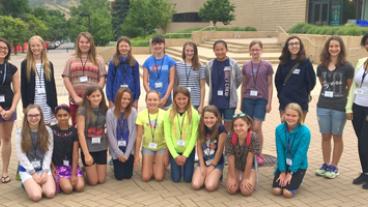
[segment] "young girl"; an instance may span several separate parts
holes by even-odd
[[[64,69],[62,76],[63,76],[64,84],[69,94],[69,98],[70,108],[72,119],[73,125],[77,124],[76,123],[76,115],[78,107],[83,101],[82,97],[84,97],[87,87],[92,86],[98,84],[102,88],[104,87],[105,83],[106,70],[104,61],[101,57],[96,54],[96,47],[93,38],[91,34],[87,32],[82,32],[77,36],[75,45],[76,47],[75,54],[69,58]]]
[[[255,168],[256,164],[254,158],[255,154],[259,153],[259,141],[255,133],[251,131],[252,125],[252,119],[247,115],[242,113],[234,116],[232,123],[232,128],[231,132],[226,141],[225,146],[225,154],[227,155],[228,167],[228,175],[226,183],[227,190],[230,194],[234,194],[240,190],[244,196],[250,196],[255,189],[256,181],[256,172]]]
[[[21,91],[23,107],[25,109],[28,105],[32,104],[36,104],[40,106],[42,110],[44,117],[45,124],[50,125],[55,124],[56,120],[54,114],[54,110],[57,105],[57,97],[56,86],[54,76],[54,71],[53,64],[48,60],[46,48],[45,50],[44,45],[44,40],[39,36],[34,36],[29,39],[29,45],[26,59],[21,63]]]
[[[363,184],[361,188],[368,190],[368,122],[366,119],[368,116],[368,76],[367,78],[368,70],[368,58],[366,57],[359,60],[356,66],[355,71],[354,82],[350,91],[348,98],[348,102],[346,107],[347,119],[352,119],[352,123],[354,128],[355,133],[358,139],[358,149],[360,162],[362,171],[360,175],[353,180],[353,184],[359,185]],[[368,53],[368,34],[365,34],[361,40],[361,45]]]
[[[68,194],[75,190],[79,192],[83,191],[84,185],[84,178],[82,172],[78,166],[79,160],[79,147],[77,131],[74,127],[69,125],[70,113],[69,106],[63,104],[56,107],[55,112],[56,117],[58,124],[52,127],[53,134],[54,140],[54,146],[52,160],[52,166],[56,183],[60,185],[61,191]]]
[[[11,135],[14,123],[16,119],[16,108],[20,98],[20,94],[19,73],[17,68],[12,64],[8,62],[11,54],[11,48],[10,44],[6,39],[0,38],[0,100],[0,141],[2,149],[1,151],[2,169],[1,180],[0,178],[1,183],[9,183],[11,180],[8,173],[8,169],[11,153],[12,148],[11,141]]]
[[[316,76],[312,65],[309,59],[306,58],[304,46],[300,38],[296,36],[290,36],[286,41],[282,50],[282,53],[280,57],[280,63],[277,69],[275,77],[275,83],[277,91],[277,95],[279,100],[280,105],[279,107],[280,115],[282,116],[285,106],[289,103],[293,102],[297,103],[301,106],[303,110],[305,115],[307,114],[308,110],[308,106],[310,98],[310,93],[314,87],[316,83]],[[302,116],[305,118],[306,116]]]
[[[136,134],[136,128],[135,123],[137,115],[136,109],[132,107],[133,103],[132,100],[133,96],[131,91],[127,88],[120,88],[117,92],[115,99],[114,107],[108,110],[106,116],[107,133],[109,144],[109,151],[113,160],[114,172],[115,177],[117,180],[128,179],[132,177],[134,160],[133,149],[135,144]]]
[[[164,117],[165,111],[159,108],[160,98],[160,94],[156,91],[149,91],[146,95],[146,100],[147,108],[139,113],[136,123],[137,127],[137,137],[135,157],[135,165],[138,166],[140,159],[141,150],[143,158],[142,165],[142,177],[143,181],[149,181],[153,177],[157,181],[162,181],[164,178],[167,161],[168,152],[167,151],[164,134]],[[140,149],[142,144],[142,150]]]
[[[317,111],[318,121],[322,138],[322,145],[323,163],[320,168],[321,169],[316,170],[316,175],[332,179],[338,176],[339,172],[337,166],[343,151],[343,144],[342,135],[346,120],[345,108],[347,103],[347,97],[354,75],[354,68],[350,63],[346,61],[346,52],[344,44],[341,38],[337,36],[331,36],[326,42],[321,54],[321,63],[317,69],[317,75],[321,84],[321,91],[317,105]],[[331,158],[331,138],[333,138],[334,145],[332,153],[332,161]]]
[[[213,50],[216,56],[216,58],[208,63],[206,73],[206,81],[209,86],[209,104],[216,106],[224,120],[224,124],[227,131],[229,131],[232,118],[233,115],[237,106],[238,97],[237,94],[237,88],[241,85],[242,79],[242,74],[238,65],[234,60],[226,56],[227,50],[228,50],[226,41],[221,40],[217,40],[213,45]]]
[[[270,112],[272,103],[273,82],[272,78],[273,72],[272,65],[268,62],[261,59],[263,45],[261,41],[252,41],[249,46],[250,54],[252,58],[249,62],[246,62],[243,66],[243,81],[241,97],[242,102],[241,106],[241,110],[248,115],[253,118],[253,129],[257,135],[260,140],[261,150],[262,153],[263,141],[262,123],[265,119],[265,114]],[[257,161],[259,165],[264,165],[264,159],[262,154],[258,154],[260,155],[256,155]]]
[[[297,103],[290,103],[285,107],[284,120],[285,122],[280,124],[276,129],[277,166],[276,167],[275,176],[273,182],[273,194],[278,195],[282,195],[286,198],[290,198],[294,196],[302,182],[308,166],[307,154],[311,137],[310,130],[303,124],[303,110]]]
[[[199,121],[199,116],[197,111],[191,106],[190,93],[187,88],[181,87],[177,87],[174,92],[174,101],[172,107],[165,113],[164,124],[165,140],[170,153],[171,177],[174,182],[180,182],[183,175],[183,177],[185,182],[191,182],[194,169],[194,165],[195,151],[193,150],[197,139],[197,132]]]
[[[105,133],[106,115],[107,107],[102,89],[100,86],[95,85],[88,87],[83,98],[83,104],[78,108],[77,125],[79,141],[82,150],[81,155],[82,162],[85,167],[89,184],[94,185],[105,182],[106,176],[107,150],[107,146],[108,142]]]
[[[132,99],[133,105],[137,110],[138,105],[138,101],[140,94],[140,83],[139,64],[135,59],[132,54],[131,41],[126,37],[120,37],[117,42],[116,47],[116,51],[113,58],[110,62],[107,76],[106,91],[106,95],[109,102],[110,109],[113,105],[117,91],[122,87],[126,87],[130,89],[133,95]]]
[[[146,91],[147,92],[151,90],[155,90],[159,92],[161,100],[160,101],[160,108],[168,107],[171,103],[171,93],[173,89],[175,76],[175,61],[169,56],[165,54],[165,39],[161,36],[157,36],[152,39],[151,43],[153,52],[153,54],[143,63],[143,85]]]
[[[223,153],[226,137],[226,132],[225,128],[222,124],[221,116],[220,116],[219,112],[215,106],[209,105],[204,108],[201,117],[199,133],[199,138],[197,141],[197,147],[196,147],[199,160],[199,165],[195,171],[193,176],[192,187],[195,189],[200,189],[204,185],[207,191],[213,191],[217,189],[219,185],[223,170],[224,166],[224,158]]]
[[[31,104],[25,109],[23,123],[21,131],[16,134],[16,146],[17,156],[20,164],[19,169],[19,173],[22,183],[29,198],[33,201],[39,201],[44,194],[48,199],[54,197],[55,193],[55,183],[50,168],[53,149],[53,135],[51,129],[47,127],[44,123],[42,110],[41,110],[40,106]]]
[[[189,91],[191,95],[192,105],[201,113],[204,105],[205,91],[205,67],[200,64],[198,56],[198,52],[197,45],[193,42],[186,42],[183,46],[182,54],[183,62],[178,62],[176,65],[176,72],[177,82],[178,86],[186,87]]]

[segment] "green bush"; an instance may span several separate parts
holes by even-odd
[[[149,42],[152,37],[150,34],[149,36],[145,36],[137,37],[131,39],[132,46],[139,47],[147,47],[149,46]]]
[[[303,23],[298,23],[288,30],[289,33],[310,34],[331,35],[346,35],[359,36],[368,33],[368,28],[364,27],[360,27],[356,25],[352,24],[349,24],[341,26],[322,26]]]
[[[166,38],[178,39],[181,38],[190,38],[192,37],[191,33],[168,33],[163,36]]]

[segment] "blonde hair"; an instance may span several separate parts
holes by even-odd
[[[32,72],[36,74],[36,62],[33,56],[33,53],[31,49],[31,43],[33,40],[37,40],[41,43],[43,50],[42,48],[41,57],[41,61],[43,65],[44,71],[45,76],[46,80],[51,80],[51,74],[50,63],[48,59],[46,50],[44,47],[45,43],[42,37],[37,35],[30,37],[29,42],[30,45],[29,45],[26,58],[27,62],[26,73],[27,80],[30,80],[31,74]]]
[[[79,47],[79,42],[82,37],[86,38],[90,44],[90,48],[87,57],[87,59],[93,63],[94,65],[98,66],[97,60],[97,56],[95,43],[92,35],[88,32],[82,32],[80,33],[79,33],[76,39],[75,45],[76,49],[75,54],[78,58],[81,58],[82,53]]]
[[[285,110],[285,112],[289,109],[297,112],[299,116],[298,123],[298,124],[302,124],[304,121],[304,113],[300,105],[296,103],[289,103],[285,108],[284,112]]]

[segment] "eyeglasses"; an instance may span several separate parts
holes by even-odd
[[[28,114],[27,117],[30,118],[36,118],[40,117],[40,114]]]
[[[0,50],[7,51],[8,51],[8,48],[6,47],[0,47]]]

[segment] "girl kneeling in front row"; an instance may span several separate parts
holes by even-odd
[[[302,182],[308,166],[307,152],[309,147],[310,139],[310,130],[302,123],[304,114],[302,109],[297,103],[291,103],[286,106],[283,117],[284,115],[285,122],[279,125],[276,129],[277,163],[272,192],[276,195],[282,195],[287,198],[293,197]]]
[[[259,153],[260,149],[259,139],[257,138],[255,133],[251,131],[252,125],[252,119],[245,114],[241,113],[234,116],[232,123],[232,131],[228,137],[226,141],[225,148],[225,152],[227,156],[228,162],[228,175],[226,184],[228,193],[234,194],[239,191],[245,196],[250,196],[255,189],[256,181],[255,158],[254,160],[256,154]]]
[[[221,115],[216,107],[212,105],[204,107],[201,118],[200,125],[199,134],[199,138],[197,141],[197,152],[199,160],[199,166],[195,171],[192,182],[192,187],[195,189],[200,189],[204,185],[207,191],[213,191],[217,189],[219,185],[223,170],[224,166],[224,158],[223,153],[226,137],[226,131],[224,125],[222,125]]]
[[[53,172],[56,183],[60,185],[61,191],[65,193],[71,193],[73,189],[79,192],[83,191],[84,187],[84,179],[83,174],[78,165],[79,161],[79,145],[77,131],[74,127],[69,125],[69,119],[71,118],[69,106],[65,105],[60,105],[55,108],[55,113],[58,124],[53,126],[52,128],[54,140],[54,146],[52,160],[52,164]]]

